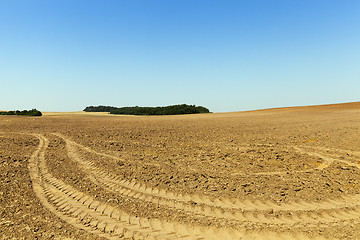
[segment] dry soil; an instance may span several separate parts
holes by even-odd
[[[338,239],[360,239],[360,102],[343,104],[273,109],[246,112],[172,116],[110,116],[106,114],[60,113],[50,113],[40,117],[10,116],[0,116],[0,238],[5,239]]]

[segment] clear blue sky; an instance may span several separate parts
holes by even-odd
[[[207,106],[213,112],[245,110],[272,107],[360,101],[360,1],[356,0],[237,0],[231,1],[191,0],[5,0],[0,0],[0,110],[27,109],[35,107],[42,111],[75,111],[91,105],[134,106],[160,106],[183,103]]]

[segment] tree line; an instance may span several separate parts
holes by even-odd
[[[23,111],[17,110],[4,112],[0,112],[0,115],[15,115],[32,116],[42,116],[42,114],[39,110],[35,109],[30,109],[32,110],[21,110]]]
[[[134,115],[174,115],[187,114],[206,113],[210,113],[209,109],[205,107],[201,106],[190,105],[184,104],[180,104],[178,105],[173,105],[161,107],[141,107],[137,106],[133,107],[123,107],[119,108],[110,106],[90,106],[85,108],[84,111],[89,112],[110,112],[110,114]]]
[[[118,108],[110,106],[104,106],[100,105],[98,106],[90,106],[86,107],[83,111],[88,112],[109,112]]]

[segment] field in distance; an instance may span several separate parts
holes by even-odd
[[[74,111],[70,112],[43,112],[43,116],[51,116],[68,115],[73,115],[96,116],[107,116],[110,114],[107,112],[91,112],[77,111]]]
[[[303,107],[270,109],[244,112],[165,116],[121,116],[104,113],[71,112],[67,113],[44,113],[41,118],[30,117],[0,116],[0,154],[1,158],[0,179],[0,239],[34,238],[45,239],[358,239],[360,231],[360,102],[352,103]]]

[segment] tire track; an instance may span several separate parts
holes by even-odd
[[[183,224],[153,219],[148,219],[132,216],[121,210],[104,203],[97,201],[90,196],[78,191],[60,180],[53,177],[47,170],[45,163],[45,152],[48,145],[48,140],[41,135],[35,135],[40,141],[39,146],[30,159],[28,166],[35,194],[43,205],[58,217],[75,227],[108,239],[185,239],[221,239],[226,232],[220,232],[216,235],[211,236],[215,230],[211,228],[199,230],[193,227]]]
[[[76,147],[100,155],[109,157],[109,155],[101,153],[91,150],[76,143],[59,134],[55,134],[64,139],[69,156],[81,166],[87,172],[91,174],[93,181],[103,186],[110,191],[140,200],[150,202],[171,208],[182,210],[190,214],[195,214],[209,217],[251,222],[271,224],[286,224],[295,225],[299,223],[331,223],[340,221],[357,220],[360,218],[360,207],[358,203],[360,199],[360,195],[348,196],[343,198],[331,200],[331,199],[320,202],[310,202],[300,201],[287,203],[278,205],[269,201],[265,202],[255,201],[240,201],[232,199],[211,199],[205,196],[194,194],[180,194],[169,191],[165,189],[152,188],[134,181],[123,180],[118,177],[100,170],[92,161],[83,159],[77,154]],[[330,165],[333,160],[323,156],[321,157]],[[298,151],[302,151],[298,147]],[[110,156],[116,159],[116,157]]]
[[[356,167],[360,169],[360,167],[359,160],[356,160],[356,162],[352,162],[344,160],[337,158],[339,157],[338,154],[328,153],[332,151],[340,153],[341,152],[346,154],[350,153],[359,157],[360,157],[360,152],[348,150],[343,150],[331,148],[320,147],[316,147],[304,146],[304,148],[313,149],[317,149],[321,151],[322,152],[321,154],[317,153],[313,153],[314,156],[318,155],[319,156],[323,156],[330,161],[335,162],[339,162],[344,163],[351,166]],[[340,157],[343,157],[340,155],[339,153]],[[355,157],[351,157],[349,158],[353,158]]]
[[[33,189],[43,205],[61,219],[75,227],[108,239],[155,239],[159,240],[166,239],[181,239],[185,240],[196,239],[207,239],[212,240],[225,239],[253,240],[260,239],[299,240],[316,239],[323,240],[323,237],[311,238],[301,233],[296,234],[271,232],[266,230],[262,231],[249,231],[245,230],[241,231],[235,229],[197,226],[184,224],[156,219],[152,219],[142,218],[130,215],[120,209],[114,207],[96,200],[90,196],[77,190],[58,179],[54,177],[48,172],[45,161],[45,152],[48,145],[48,141],[43,135],[35,135],[40,141],[39,147],[32,156],[29,162],[29,169],[33,184]]]
[[[46,189],[43,188],[43,180],[40,174],[40,169],[39,167],[40,159],[44,159],[45,153],[48,143],[48,141],[38,134],[32,134],[40,140],[39,145],[37,149],[34,153],[29,160],[28,167],[33,189],[36,196],[44,207],[46,208],[62,220],[69,223],[76,228],[84,230],[90,233],[95,234],[99,236],[104,237],[103,233],[95,230],[91,228],[84,225],[70,217],[58,211],[57,208],[48,201],[46,195]]]

